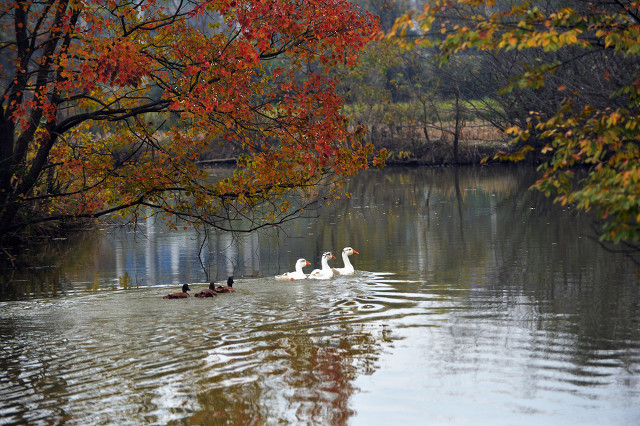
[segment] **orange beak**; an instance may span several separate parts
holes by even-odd
[[[354,254],[358,254],[360,253],[355,250],[352,250]]]
[[[331,258],[334,259],[335,259],[335,257],[332,253]]]
[[[306,261],[306,265],[310,265],[312,264],[308,261]]]

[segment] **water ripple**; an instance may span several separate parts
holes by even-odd
[[[414,334],[426,345],[420,357],[411,356],[418,367],[430,372],[436,364],[443,389],[460,377],[474,378],[500,387],[526,372],[534,389],[553,401],[553,395],[571,393],[591,398],[595,389],[606,387],[620,378],[620,371],[627,371],[628,380],[639,371],[638,343],[619,345],[613,340],[609,349],[602,349],[603,342],[579,342],[572,330],[560,327],[550,332],[530,320],[529,310],[538,308],[525,301],[507,309],[496,303],[487,304],[485,296],[449,286],[397,279],[385,274],[360,273],[353,277],[317,282],[280,283],[272,279],[242,280],[236,293],[209,299],[161,300],[168,288],[151,287],[128,291],[77,294],[43,302],[29,309],[22,301],[2,304],[0,391],[2,423],[166,423],[190,418],[193,423],[208,423],[225,418],[246,423],[302,422],[344,422],[349,415],[348,402],[355,391],[353,378],[374,373],[386,353],[402,351],[401,341]],[[539,408],[524,404],[521,409],[536,412]],[[548,321],[564,321],[549,315]]]

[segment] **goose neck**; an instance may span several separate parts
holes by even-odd
[[[329,269],[328,260],[328,258],[327,257],[323,257],[321,262],[322,266],[322,269]]]
[[[349,258],[349,255],[343,251],[342,256],[345,267],[350,267],[351,265]]]

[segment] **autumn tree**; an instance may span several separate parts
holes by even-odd
[[[540,168],[543,174],[534,186],[547,194],[554,194],[560,203],[571,203],[584,210],[595,209],[602,220],[602,239],[615,241],[637,241],[640,237],[640,131],[640,2],[636,1],[502,2],[491,0],[429,0],[421,12],[406,15],[398,20],[392,34],[405,36],[403,40],[436,49],[435,58],[443,63],[454,55],[485,53],[501,59],[509,56],[511,61],[501,63],[515,71],[501,90],[501,95],[517,97],[525,92],[527,115],[517,124],[506,129],[519,149],[503,158],[518,160],[534,149],[546,159]],[[540,102],[531,102],[537,96]]]
[[[359,51],[378,30],[377,19],[343,0],[193,0],[132,2],[112,0],[4,1],[0,7],[1,41],[0,83],[2,92],[0,116],[0,240],[5,241],[26,229],[35,232],[46,224],[118,214],[135,218],[159,212],[171,223],[206,224],[220,229],[249,230],[282,222],[298,215],[311,201],[337,193],[341,179],[367,167],[373,156],[372,147],[361,142],[362,128],[350,134],[340,111],[342,103],[327,72],[338,64],[353,64]],[[212,144],[232,145],[239,154],[238,170],[226,179],[211,179],[197,161]],[[320,183],[330,185],[321,195]]]

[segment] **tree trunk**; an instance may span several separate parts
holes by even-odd
[[[453,140],[453,160],[455,165],[459,164],[459,140],[460,132],[461,124],[460,126],[461,118],[461,113],[459,99],[460,101],[460,93],[456,89],[455,96],[455,124]]]
[[[421,102],[423,107],[423,129],[425,137],[427,143],[431,142],[430,141],[429,135],[427,127],[427,109],[426,102]]]

